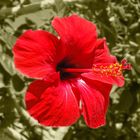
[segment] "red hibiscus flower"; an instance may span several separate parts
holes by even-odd
[[[120,64],[118,64],[116,58],[110,54],[105,39],[97,39],[96,26],[92,23],[76,15],[73,15],[69,17],[60,18],[56,17],[52,22],[52,25],[57,32],[60,37],[57,37],[50,33],[46,31],[40,30],[33,31],[29,30],[22,34],[17,40],[15,45],[13,49],[15,66],[19,70],[24,74],[29,77],[38,79],[31,83],[27,91],[25,98],[26,105],[27,109],[31,116],[38,120],[38,122],[44,125],[49,126],[67,126],[75,123],[82,113],[84,118],[87,125],[92,128],[96,128],[105,124],[105,117],[109,101],[109,94],[113,84],[120,86],[124,86],[124,79],[122,73],[122,69],[129,69],[129,65],[124,61]]]

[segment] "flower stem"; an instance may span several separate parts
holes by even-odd
[[[60,70],[63,72],[76,73],[90,72],[92,72],[92,69],[80,69],[74,68],[76,69],[72,68],[64,68]]]

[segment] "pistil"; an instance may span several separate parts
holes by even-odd
[[[81,73],[92,72],[93,70],[92,69],[88,69],[76,68],[65,68],[61,69],[62,72],[75,73]]]
[[[80,68],[63,68],[62,67],[61,72],[68,73],[84,73],[91,72],[99,74],[103,76],[116,76],[114,77],[122,76],[122,71],[126,69],[129,70],[131,69],[131,65],[127,63],[127,62],[124,58],[121,62],[121,64],[117,63],[109,64],[101,64],[93,65],[91,69],[87,69],[83,68],[84,69]]]

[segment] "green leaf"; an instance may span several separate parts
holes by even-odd
[[[21,91],[24,87],[24,82],[16,73],[12,78],[13,87],[14,87],[16,91]]]
[[[11,0],[6,0],[2,1],[2,0],[0,1],[0,5],[7,5],[11,3]]]
[[[55,0],[55,4],[57,15],[61,17],[64,16],[65,8],[65,6],[63,0]]]
[[[125,111],[125,112],[129,113],[129,110],[133,103],[133,98],[130,92],[124,92],[126,93],[122,93],[120,97],[120,101],[118,105],[117,104],[117,109],[121,111]]]
[[[0,41],[1,39],[4,43],[5,41],[5,44],[8,50],[9,48],[11,50],[16,40],[16,37],[10,33],[9,33],[2,31],[0,33]]]
[[[4,87],[4,80],[3,82],[4,78],[3,80],[4,76],[0,71],[0,88],[3,87]]]
[[[0,96],[2,96],[6,94],[7,92],[7,88],[5,87],[1,87],[0,90]]]
[[[10,75],[14,75],[15,73],[15,71],[12,57],[11,57],[8,55],[3,53],[3,54],[0,55],[0,62],[5,71],[9,73]]]

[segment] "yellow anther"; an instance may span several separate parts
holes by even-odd
[[[113,68],[112,64],[111,66],[110,64],[109,68]]]
[[[123,75],[122,74],[122,64],[116,63],[108,65],[99,65],[95,66],[94,64],[93,69],[93,71],[99,74],[101,74],[101,76],[115,76],[115,77]]]

